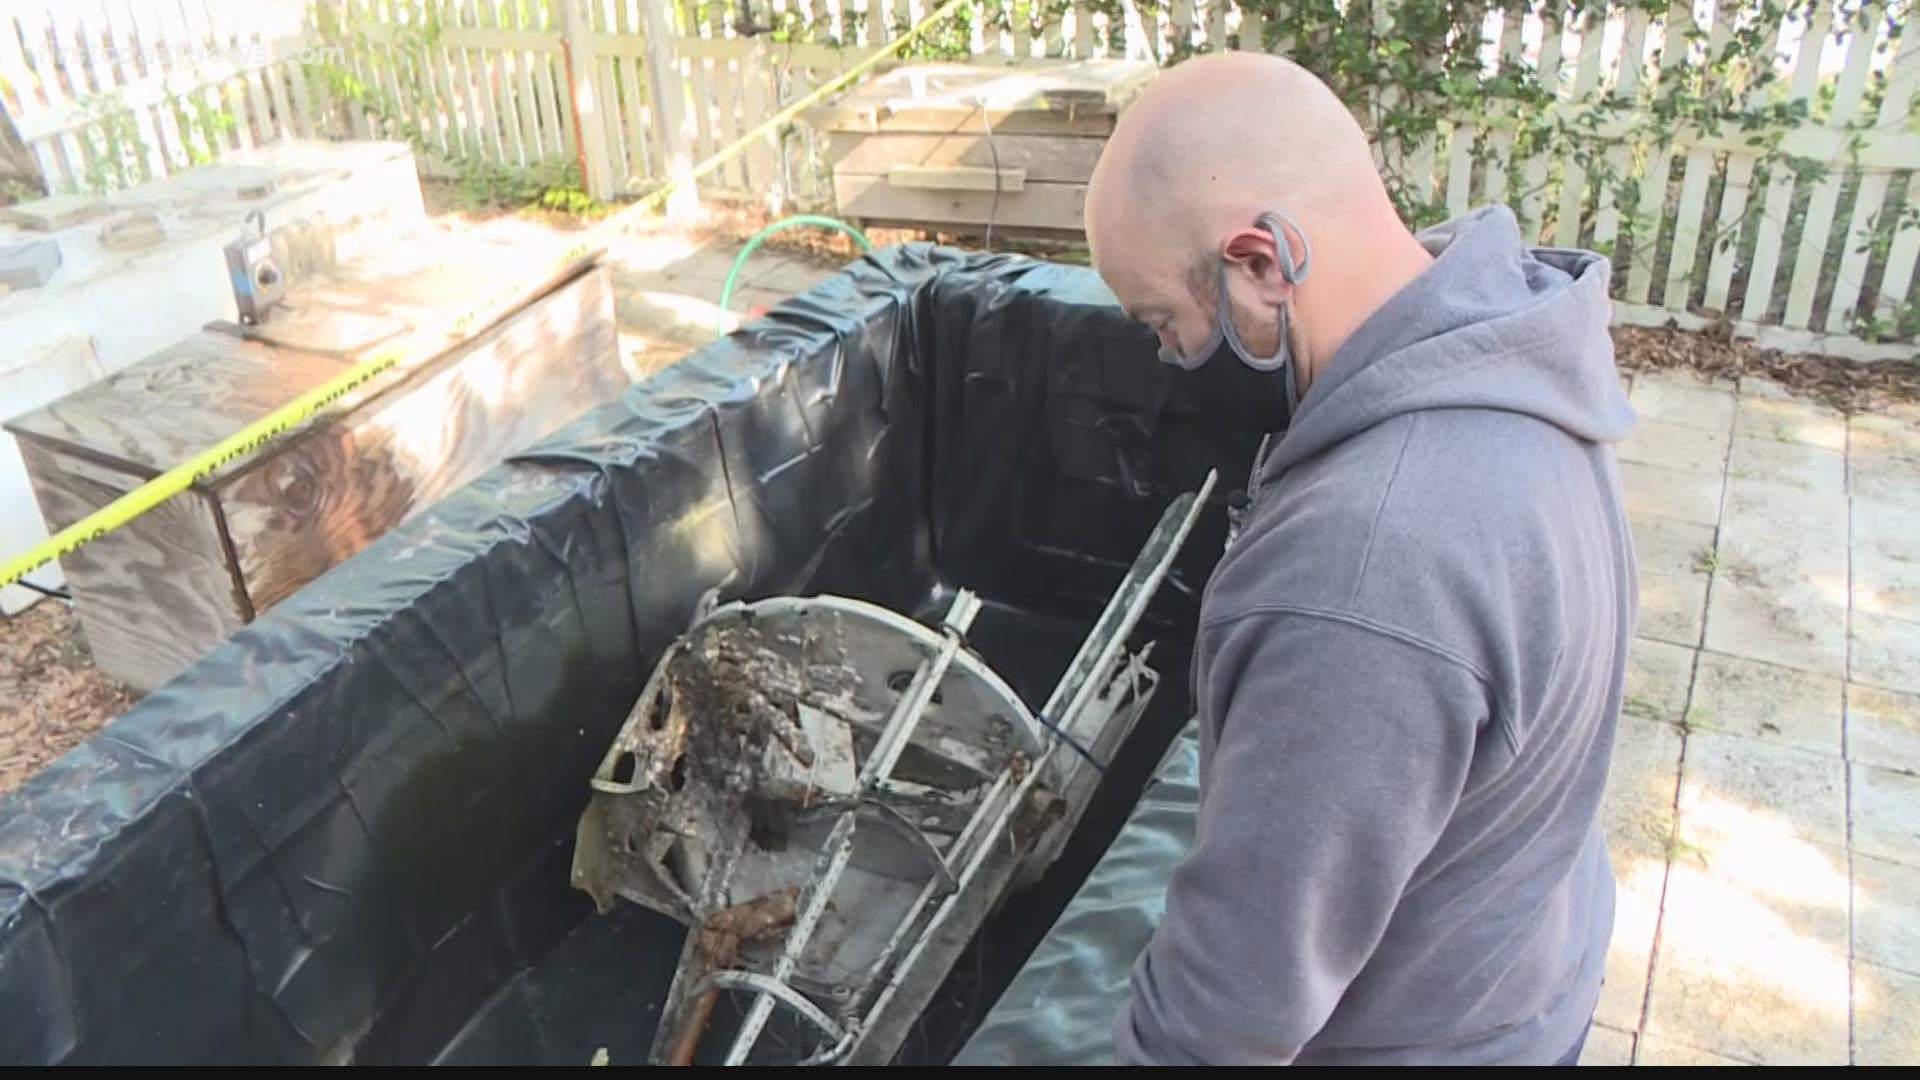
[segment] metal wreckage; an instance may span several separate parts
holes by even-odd
[[[687,631],[666,650],[592,778],[590,804],[579,821],[572,879],[605,914],[621,899],[672,917],[690,928],[650,1053],[652,1064],[687,1064],[713,1056],[707,1031],[723,995],[741,995],[745,1014],[720,1060],[727,1064],[884,1064],[890,1060],[978,927],[1006,895],[1035,881],[1058,856],[1099,783],[1101,767],[1147,709],[1160,679],[1147,662],[1153,644],[1128,652],[1127,639],[1169,570],[1215,483],[1214,474],[1170,504],[1041,710],[1033,711],[966,643],[980,600],[958,589],[936,628],[866,602],[838,596],[780,597],[715,606],[710,592]],[[780,1009],[781,1047],[762,1036]]]

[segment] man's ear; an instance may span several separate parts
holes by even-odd
[[[1254,284],[1262,300],[1271,305],[1277,305],[1289,299],[1293,287],[1280,273],[1273,235],[1263,229],[1249,228],[1232,233],[1223,244],[1223,257],[1230,263],[1242,267]]]

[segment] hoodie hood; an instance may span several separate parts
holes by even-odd
[[[1619,384],[1610,331],[1610,261],[1591,252],[1525,247],[1510,209],[1491,205],[1419,234],[1418,239],[1436,258],[1426,271],[1375,311],[1339,349],[1305,394],[1289,430],[1273,444],[1259,471],[1263,480],[1376,424],[1409,412],[1454,408],[1500,409],[1533,416],[1590,443],[1619,443],[1633,431],[1636,419]]]

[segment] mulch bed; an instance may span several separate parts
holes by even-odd
[[[1720,334],[1659,328],[1619,327],[1613,331],[1618,366],[1625,371],[1658,370],[1686,370],[1708,379],[1763,378],[1780,384],[1792,391],[1849,414],[1872,412],[1891,404],[1920,402],[1920,364],[1913,361],[1862,362],[1826,357],[1788,354],[1755,346],[1751,341]]]
[[[0,618],[0,793],[8,791],[96,733],[133,704],[136,695],[95,670],[76,617],[64,602],[49,598],[10,618]]]

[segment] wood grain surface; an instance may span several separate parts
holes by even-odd
[[[361,550],[396,525],[591,408],[615,399],[629,384],[619,362],[610,272],[601,265],[460,349],[401,390],[382,395],[361,409],[304,433],[275,452],[217,483],[242,578],[256,610],[265,611],[323,572]]]
[[[252,618],[226,556],[217,513],[206,493],[190,489],[134,521],[63,557],[62,566],[98,670],[140,692],[151,691]],[[18,445],[48,524],[58,531],[135,487],[139,479],[24,438]]]
[[[840,214],[878,224],[902,224],[940,222],[983,225],[991,220],[997,227],[1018,227],[1064,232],[1083,232],[1086,184],[1038,183],[1029,180],[1022,191],[1001,194],[996,205],[993,191],[932,191],[891,185],[884,176],[839,175],[834,180],[836,204]]]
[[[929,63],[906,65],[886,73],[805,113],[807,122],[819,130],[879,132],[959,132],[978,128],[983,104],[997,132],[1105,135],[1111,131],[1116,116],[1156,72],[1152,63],[1101,58],[1026,65],[1014,68],[988,64]]]
[[[246,342],[218,332],[200,331],[113,376],[9,422],[6,428],[22,439],[50,442],[65,450],[118,465],[131,474],[148,479],[211,446],[288,401],[346,370],[347,361]]]
[[[991,142],[978,132],[970,134],[936,135],[835,133],[830,144],[835,174],[885,176],[893,165],[904,164],[940,168],[993,169],[997,150],[999,168],[1024,170],[1027,182],[1088,182],[1105,142],[1099,138],[995,134]]]
[[[209,327],[114,377],[11,422],[47,523],[60,530],[344,371],[375,350],[405,349],[399,370],[351,391],[287,434],[228,462],[191,488],[61,560],[101,671],[142,692],[155,688],[240,627],[413,515],[593,407],[612,401],[631,384],[619,356],[610,271],[592,251],[464,236],[400,247],[289,291],[289,303],[266,328]]]

